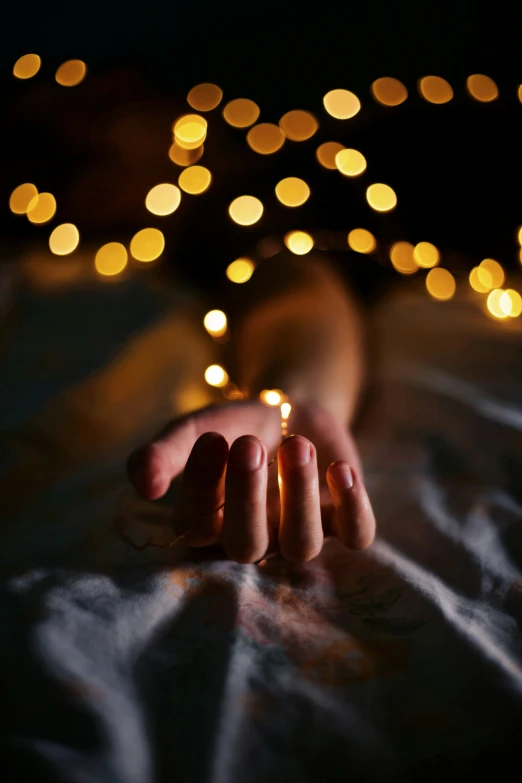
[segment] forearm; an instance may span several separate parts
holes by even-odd
[[[319,257],[315,256],[288,261],[273,259],[265,263],[263,286],[264,297],[247,313],[240,326],[234,342],[234,363],[241,388],[246,389],[250,396],[256,396],[263,388],[280,388],[294,401],[314,402],[331,411],[342,420],[349,423],[355,410],[362,385],[364,370],[363,334],[359,309],[335,271]],[[281,265],[291,263],[291,281],[281,290]]]

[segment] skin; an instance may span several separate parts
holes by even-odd
[[[325,536],[336,536],[347,548],[362,549],[370,545],[375,535],[375,520],[364,484],[358,452],[349,429],[361,390],[364,367],[360,319],[357,308],[335,272],[320,259],[301,260],[292,284],[280,291],[277,265],[266,268],[265,281],[267,297],[249,310],[239,328],[234,347],[237,378],[252,399],[208,407],[174,421],[164,432],[129,458],[129,475],[137,491],[152,501],[164,495],[173,479],[182,473],[182,483],[174,521],[176,534],[183,535],[188,546],[201,547],[221,543],[227,556],[240,563],[252,563],[277,550],[291,562],[306,562],[319,555]],[[280,409],[268,407],[256,399],[263,388],[283,388],[293,406],[288,423],[289,436],[281,442]]]

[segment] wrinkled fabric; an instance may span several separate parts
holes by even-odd
[[[434,779],[472,774],[476,780],[495,779],[518,753],[522,721],[522,398],[521,327],[517,321],[497,323],[485,317],[474,298],[444,303],[429,301],[423,292],[395,295],[373,316],[375,355],[371,387],[356,431],[378,524],[378,539],[367,552],[349,552],[331,538],[315,561],[295,566],[274,555],[260,566],[229,563],[218,550],[188,552],[184,547],[134,549],[150,537],[168,539],[173,494],[157,504],[140,500],[130,491],[124,475],[124,457],[176,413],[209,401],[210,391],[200,382],[216,348],[202,330],[197,303],[186,293],[132,283],[47,295],[23,290],[2,328],[2,478],[0,484],[2,591],[1,647],[4,699],[3,754],[13,778],[74,783],[240,783]]]

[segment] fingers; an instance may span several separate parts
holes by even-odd
[[[267,510],[267,461],[265,447],[259,439],[249,434],[236,439],[230,449],[226,475],[224,520],[221,539],[228,557],[240,563],[251,563],[262,558],[268,547]]]
[[[279,533],[279,544],[283,556],[292,561],[297,562],[307,561],[318,555],[322,547],[323,540],[317,463],[315,447],[305,437],[293,435],[285,439],[280,447],[278,455],[278,465],[280,480],[281,506],[281,515]]]
[[[223,436],[215,432],[206,432],[196,442],[188,459],[183,476],[178,503],[174,519],[176,535],[186,534],[184,538],[186,544],[195,547],[206,546],[216,542],[220,536],[222,521],[222,511],[217,509],[222,504],[228,451],[228,444]]]
[[[363,549],[369,546],[374,539],[376,526],[374,514],[365,488],[359,474],[344,461],[339,460],[331,464],[327,471],[327,480],[334,506],[334,512],[331,524],[333,534],[337,536],[346,547],[354,549]]]

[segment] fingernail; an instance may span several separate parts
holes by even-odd
[[[306,439],[291,435],[284,440],[281,446],[281,450],[283,461],[290,466],[301,466],[306,464],[310,461],[311,453],[310,443]]]
[[[232,446],[229,460],[235,468],[246,470],[257,470],[261,465],[263,457],[263,449],[261,445],[258,441],[248,438],[239,438]]]
[[[335,488],[339,491],[347,490],[353,487],[354,482],[352,470],[345,462],[337,462],[331,467],[330,472]]]
[[[203,467],[209,467],[213,466],[223,458],[223,454],[226,444],[222,436],[219,433],[209,432],[201,436],[197,442],[195,456],[199,465]]]

